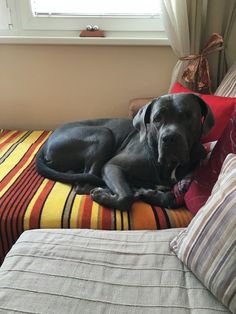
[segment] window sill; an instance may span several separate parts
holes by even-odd
[[[167,38],[148,38],[126,37],[128,38],[120,37],[116,37],[94,38],[67,37],[52,37],[30,36],[0,36],[0,44],[35,44],[58,45],[109,45],[132,46],[170,46],[169,42]]]

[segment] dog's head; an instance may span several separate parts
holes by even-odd
[[[196,94],[181,93],[177,94],[172,94],[163,96],[152,101],[139,110],[133,120],[134,127],[140,131],[140,141],[147,139],[149,144],[152,146],[152,149],[157,150],[158,162],[163,165],[174,165],[187,163],[190,159],[191,152],[196,145],[200,145],[200,139],[202,135],[206,135],[214,125],[214,119],[212,111],[206,103]]]

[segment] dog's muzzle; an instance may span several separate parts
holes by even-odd
[[[179,164],[182,164],[188,161],[189,157],[189,152],[187,142],[184,136],[177,132],[169,131],[167,130],[160,135],[158,148],[159,154],[158,162],[162,165],[173,167]]]

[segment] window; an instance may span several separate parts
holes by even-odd
[[[78,38],[81,30],[86,29],[86,25],[96,25],[101,29],[105,31],[107,39],[111,38],[144,39],[150,39],[154,40],[160,38],[166,40],[163,24],[161,18],[161,0],[147,0],[143,1],[125,0],[121,0],[117,1],[113,0],[27,0],[0,0],[0,4],[4,4],[6,8],[4,15],[11,12],[11,21],[8,25],[12,24],[11,29],[6,31],[0,31],[0,35],[26,36],[43,37],[63,37]]]

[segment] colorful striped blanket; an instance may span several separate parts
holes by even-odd
[[[158,229],[181,227],[187,226],[191,220],[193,216],[186,208],[182,207],[178,209],[168,209],[151,206],[143,202],[135,202],[131,212],[122,212],[119,210],[109,209],[101,206],[91,200],[90,196],[78,195],[77,196],[72,186],[68,184],[64,184],[46,179],[38,174],[35,167],[35,156],[39,149],[50,135],[50,131],[24,131],[0,130],[0,262],[20,235],[24,230],[40,228],[83,228],[117,230]]]

